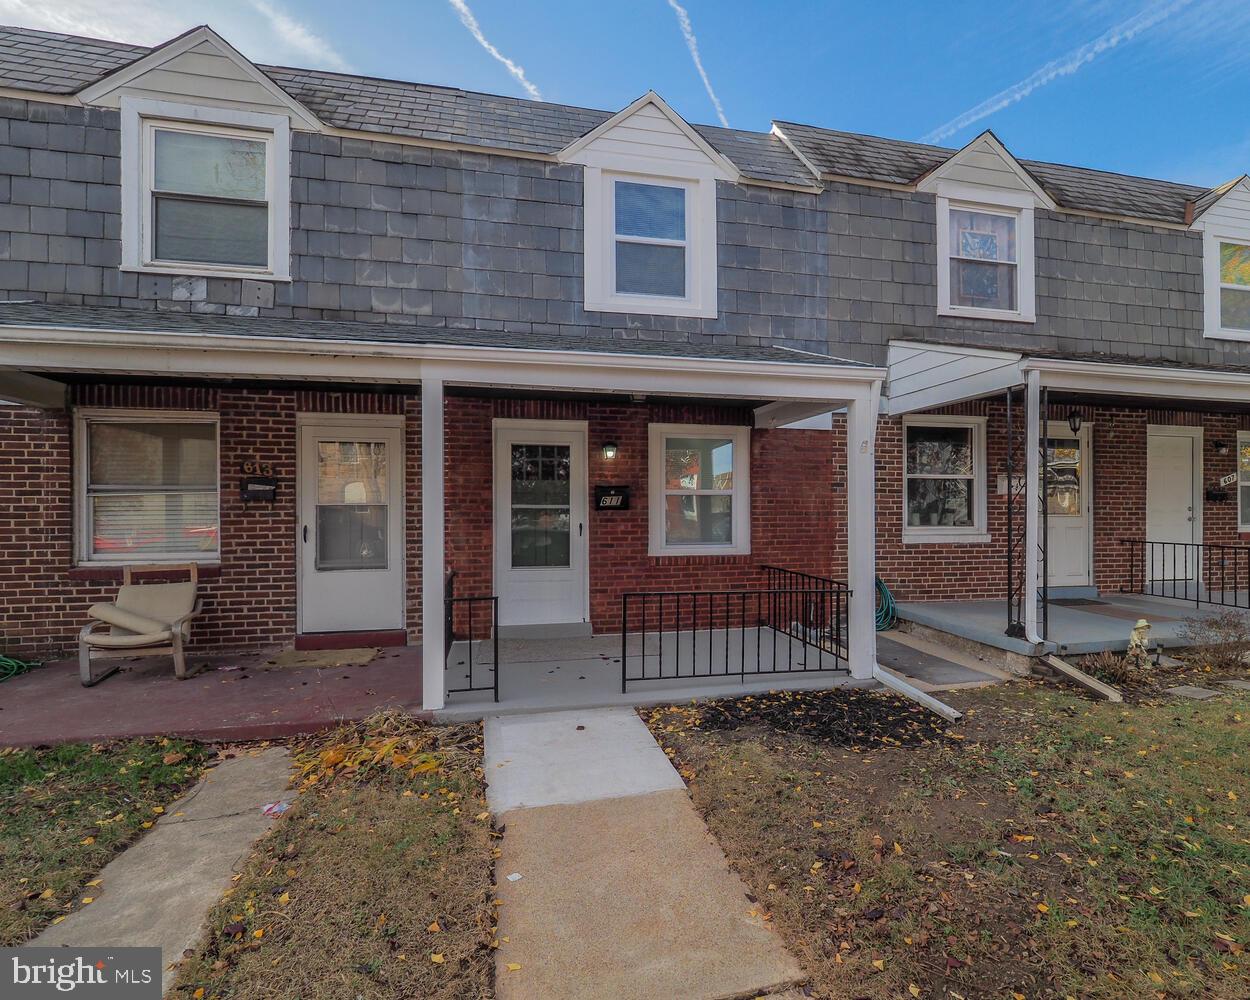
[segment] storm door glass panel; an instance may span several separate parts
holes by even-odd
[[[1074,439],[1048,439],[1046,448],[1048,472],[1046,487],[1048,514],[1052,516],[1080,516],[1082,512],[1081,490],[1082,468],[1079,441]]]
[[[974,430],[966,426],[910,426],[906,432],[906,481],[907,525],[914,527],[970,527],[974,525],[974,487],[976,471],[974,461]]]
[[[734,460],[732,439],[711,437],[667,437],[664,444],[665,540],[666,545],[733,544],[733,504]]]
[[[316,568],[320,571],[383,569],[388,566],[389,478],[387,447],[384,441],[317,441],[316,527]]]
[[[1241,439],[1239,435],[1238,446],[1238,471],[1239,513],[1240,529],[1245,530],[1250,530],[1250,438]]]
[[[1017,276],[1016,217],[964,209],[950,209],[950,296],[952,305],[1013,311],[1017,310]]]
[[[571,446],[561,444],[512,444],[511,449],[510,498],[511,506],[511,564],[513,568],[568,568],[571,564]]]

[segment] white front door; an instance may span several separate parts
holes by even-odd
[[[1049,422],[1047,445],[1047,461],[1049,466],[1047,500],[1048,546],[1047,550],[1048,582],[1051,587],[1092,585],[1092,472],[1091,427],[1085,424],[1075,436],[1066,424]]]
[[[495,421],[494,494],[495,516],[495,591],[498,596],[500,625],[580,624],[589,620],[587,533],[586,425],[580,421]]]
[[[1201,430],[1196,428],[1159,426],[1149,428],[1147,436],[1146,485],[1146,579],[1190,580],[1195,578],[1199,561],[1197,551],[1176,543],[1193,543],[1201,540],[1199,493],[1198,487],[1201,455]]]
[[[403,484],[404,455],[402,423],[372,416],[358,420],[336,416],[301,418],[298,424],[298,470],[299,631],[303,633],[398,629],[404,627]]]

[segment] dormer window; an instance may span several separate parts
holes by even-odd
[[[289,280],[289,120],[284,116],[126,98],[122,100],[123,148],[122,266],[126,269],[157,273]]]
[[[620,295],[645,295],[684,300],[686,296],[689,246],[686,236],[686,186],[678,184],[645,183],[617,178],[612,181],[614,192],[614,260],[615,294]]]
[[[983,199],[976,202],[941,196],[937,197],[938,315],[1031,322],[1035,319],[1033,256],[1033,211],[1030,200],[1005,192],[976,192]]]
[[[210,130],[182,125],[145,122],[145,142],[149,155],[147,212],[144,229],[148,239],[148,260],[152,263],[189,263],[247,268],[268,268],[270,261],[268,163],[271,136],[263,133]]]

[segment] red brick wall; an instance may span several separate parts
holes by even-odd
[[[447,528],[448,568],[456,571],[458,594],[490,594],[493,571],[492,470],[492,419],[499,418],[586,420],[588,425],[588,487],[591,499],[595,484],[631,485],[631,510],[590,513],[589,540],[591,619],[596,632],[619,628],[621,594],[627,591],[652,589],[707,590],[760,586],[759,565],[767,563],[842,578],[845,574],[845,518],[844,431],[754,431],[751,436],[752,552],[748,555],[677,557],[648,556],[647,465],[649,423],[676,423],[742,425],[750,422],[750,410],[700,405],[663,405],[617,402],[499,400],[454,397],[447,403]],[[601,446],[610,439],[619,445],[617,459],[603,460]]]
[[[407,414],[408,482],[419,485],[419,405],[416,399],[380,394],[226,388],[110,385],[76,387],[71,398],[73,406],[215,410],[220,419],[221,523],[221,566],[205,568],[201,581],[206,613],[195,628],[194,646],[236,649],[290,644],[296,630],[295,505],[296,412]],[[72,648],[89,604],[112,598],[121,575],[117,567],[75,566],[72,479],[72,421],[69,413],[7,408],[0,412],[0,650],[45,656]],[[250,458],[272,463],[280,483],[275,503],[244,503],[239,496],[240,465]],[[420,566],[420,489],[408,490],[407,539],[409,566]],[[420,573],[410,575],[407,612],[410,635],[420,634]]]
[[[1005,405],[997,400],[970,403],[943,411],[987,417],[987,510],[991,541],[987,544],[902,544],[903,461],[901,419],[883,419],[879,425],[877,456],[877,571],[899,599],[924,600],[1002,598],[1006,591],[1006,498],[997,494],[997,477],[1006,467]],[[1121,539],[1146,537],[1146,436],[1148,424],[1203,427],[1203,487],[1215,485],[1221,477],[1236,471],[1236,430],[1250,427],[1250,415],[1196,413],[1188,411],[1078,405],[1083,421],[1092,426],[1094,582],[1102,591],[1115,592],[1129,581],[1130,549],[1120,544]],[[1204,541],[1250,545],[1250,534],[1237,533],[1236,488],[1230,488],[1228,502],[1203,502]],[[1073,406],[1057,403],[1051,407],[1051,420],[1065,421]],[[1217,441],[1229,445],[1226,455],[1216,454]]]

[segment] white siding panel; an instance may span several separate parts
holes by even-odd
[[[906,413],[972,398],[998,391],[1017,382],[1019,356],[938,350],[915,350],[905,354],[891,346],[889,358],[887,387],[890,413],[895,414]]]
[[[586,146],[584,152],[621,157],[634,157],[685,164],[706,164],[709,158],[695,143],[664,114],[652,105],[645,105],[630,116],[609,129]]]

